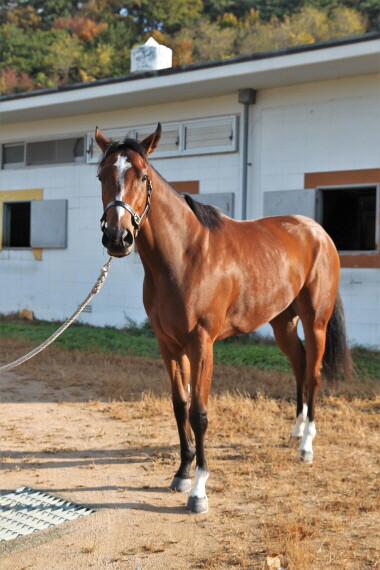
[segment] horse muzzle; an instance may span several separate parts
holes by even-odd
[[[132,250],[134,242],[134,238],[133,234],[130,230],[126,229],[117,230],[113,231],[107,228],[103,233],[102,240],[102,245],[107,248],[107,252],[110,256],[119,257],[124,257],[130,254]]]

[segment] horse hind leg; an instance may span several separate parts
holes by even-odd
[[[327,326],[332,312],[332,308],[322,304],[323,310],[320,308],[315,308],[316,302],[313,302],[309,291],[303,291],[298,299],[298,307],[300,311],[300,317],[304,328],[306,351],[306,380],[307,402],[307,415],[304,432],[300,445],[300,459],[308,463],[313,463],[313,441],[316,434],[315,417],[315,405],[321,383],[321,376],[322,362],[325,350]]]
[[[310,323],[303,321],[304,326],[307,357],[307,371],[306,375],[307,397],[307,416],[304,433],[300,445],[300,459],[308,463],[312,463],[314,454],[313,451],[313,441],[316,434],[315,417],[315,406],[317,397],[321,383],[321,373],[322,361],[325,348],[327,323]]]
[[[291,365],[296,381],[297,398],[296,411],[296,422],[290,436],[299,439],[303,437],[307,416],[307,409],[305,389],[306,365],[306,355],[304,347],[297,333],[297,328],[299,317],[293,307],[291,306],[270,322],[273,329],[276,342],[280,349],[287,357]]]

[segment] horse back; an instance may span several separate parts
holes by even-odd
[[[243,255],[247,254],[246,250],[250,249],[250,257],[255,257],[255,263],[262,265],[260,259],[277,261],[282,260],[285,264],[298,262],[302,264],[306,271],[308,262],[313,265],[321,255],[328,254],[331,258],[332,265],[336,263],[338,256],[334,243],[321,225],[314,220],[305,216],[297,215],[287,215],[285,216],[272,216],[241,222],[226,218],[226,229],[232,240],[239,243]]]

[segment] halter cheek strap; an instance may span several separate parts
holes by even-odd
[[[107,210],[111,207],[115,207],[119,206],[123,208],[129,212],[131,216],[132,223],[135,229],[134,233],[136,238],[140,229],[142,222],[147,215],[150,208],[151,197],[153,188],[151,181],[148,177],[147,182],[147,199],[145,208],[141,216],[128,204],[122,201],[116,200],[109,202],[104,209],[103,215],[100,220],[101,231],[104,232],[107,226],[106,218],[106,214]]]

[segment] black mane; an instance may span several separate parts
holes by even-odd
[[[216,230],[220,228],[223,222],[220,210],[210,205],[205,205],[194,200],[191,196],[184,194],[184,198],[189,206],[203,226],[207,228],[212,231]]]

